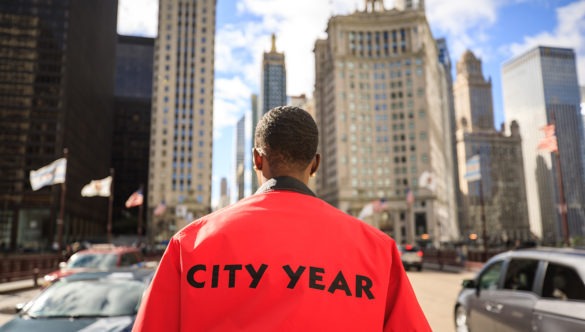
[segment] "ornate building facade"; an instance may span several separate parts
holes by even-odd
[[[386,209],[373,217],[372,223],[391,234],[400,242],[404,240],[410,242],[423,238],[429,238],[436,243],[455,239],[458,235],[454,190],[452,136],[449,109],[449,95],[445,67],[439,61],[439,51],[426,19],[423,1],[397,1],[395,9],[385,10],[382,1],[366,1],[366,9],[349,15],[331,17],[327,28],[328,38],[317,41],[314,48],[316,71],[315,90],[314,94],[316,117],[320,132],[320,152],[323,158],[317,177],[317,193],[329,203],[356,216],[366,204],[375,200],[384,200]],[[436,183],[432,191],[417,182],[424,172],[431,174]],[[411,205],[407,202],[408,192],[415,194]]]

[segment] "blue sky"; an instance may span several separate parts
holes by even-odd
[[[312,94],[314,77],[314,62],[312,50],[316,39],[326,37],[325,31],[328,18],[332,15],[347,14],[362,8],[365,0],[217,0],[217,7],[214,116],[213,201],[217,201],[219,182],[222,177],[227,177],[233,191],[234,165],[234,134],[236,121],[250,109],[250,94],[259,92],[261,54],[270,48],[270,34],[277,33],[277,49],[286,55],[288,95]],[[484,76],[492,79],[496,128],[504,121],[509,122],[503,108],[500,75],[503,62],[537,45],[569,47],[576,51],[580,85],[585,85],[585,0],[576,1],[562,0],[426,0],[426,12],[434,38],[443,37],[447,39],[452,61],[454,65],[465,50],[469,49],[482,59]],[[130,35],[156,36],[158,0],[119,0],[118,33]],[[393,1],[385,0],[386,9],[393,8]]]

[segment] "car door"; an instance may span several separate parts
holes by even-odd
[[[495,320],[497,319],[497,314],[493,313],[494,308],[492,306],[494,292],[500,287],[499,285],[503,270],[504,260],[493,262],[483,270],[478,278],[478,282],[475,296],[472,296],[469,301],[469,305],[468,324],[471,331],[493,332],[497,331]]]
[[[532,316],[535,305],[539,298],[536,293],[535,284],[536,277],[540,262],[539,260],[523,258],[511,258],[507,265],[502,288],[494,292],[491,305],[494,316],[497,316],[496,321],[496,327],[499,332],[532,331]]]
[[[551,262],[547,264],[542,290],[542,297],[537,301],[534,312],[533,327],[533,331],[553,331],[558,332],[585,331],[585,283],[576,270],[571,266],[564,265]]]

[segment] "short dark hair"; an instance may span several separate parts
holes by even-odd
[[[307,112],[299,107],[287,106],[280,106],[272,109],[264,115],[257,125],[255,135],[255,147],[268,161],[271,168],[278,172],[291,167],[296,170],[301,170],[308,166],[316,155],[318,143],[318,129],[316,124],[311,115]]]

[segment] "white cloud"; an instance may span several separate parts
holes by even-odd
[[[456,59],[468,49],[472,50],[479,56],[485,59],[489,59],[490,55],[490,49],[486,45],[489,38],[485,31],[495,24],[497,20],[499,8],[509,2],[502,0],[485,0],[463,1],[441,0],[430,0],[426,2],[426,13],[435,38],[446,37],[449,43],[450,53]]]
[[[577,59],[577,66],[579,81],[583,85],[585,82],[585,1],[579,1],[557,9],[557,16],[558,24],[554,31],[550,32],[542,32],[533,36],[526,36],[522,43],[515,43],[502,47],[502,51],[509,57],[515,57],[537,46],[565,47],[574,49]]]
[[[157,35],[158,17],[158,0],[119,0],[118,13],[118,25],[117,30],[120,35],[128,35],[150,37],[154,37]]]
[[[274,32],[277,36],[277,50],[285,53],[285,57],[287,72],[287,91],[288,95],[312,94],[314,78],[314,56],[313,51],[315,40],[324,37],[328,19],[333,14],[346,13],[356,9],[363,1],[355,0],[320,1],[307,0],[242,0],[237,5],[238,11],[242,14],[251,14],[260,18],[255,27],[254,36],[259,43],[248,43],[248,49],[253,59],[252,66],[245,73],[250,81],[259,87],[262,51],[268,51],[270,47],[270,35]]]
[[[214,137],[215,139],[219,138],[223,129],[227,127],[233,127],[236,122],[242,117],[243,111],[249,108],[252,91],[248,85],[238,76],[235,76],[231,78],[218,78],[215,80],[214,109]]]

